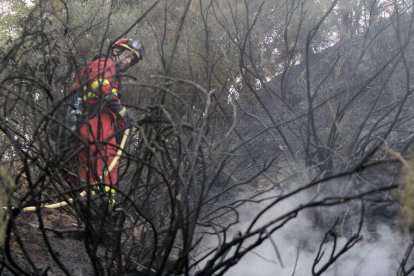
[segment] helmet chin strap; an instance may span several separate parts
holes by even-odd
[[[120,72],[124,72],[128,70],[131,66],[129,64],[128,66],[124,68],[120,67],[118,67],[118,69]]]

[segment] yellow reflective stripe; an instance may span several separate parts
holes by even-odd
[[[87,101],[89,99],[98,97],[96,95],[96,94],[90,91],[84,95],[83,98],[84,101]]]
[[[94,81],[91,83],[91,86],[92,90],[97,91],[100,87],[108,85],[110,85],[110,81],[107,79],[101,80],[103,79],[99,79]]]
[[[101,85],[100,86],[101,81],[99,80],[97,80],[93,82],[92,81],[91,86],[92,90],[96,91],[97,90],[98,90]]]
[[[94,81],[90,84],[90,86],[85,85],[83,88],[85,95],[83,96],[83,100],[86,101],[89,99],[99,97],[93,92],[97,92],[99,89],[100,88],[105,85],[110,85],[110,81],[107,79],[101,80],[103,79],[99,79]],[[111,93],[116,96],[118,97],[118,89],[114,87],[111,89]],[[89,86],[91,89],[92,87],[92,91],[87,91]]]
[[[93,92],[90,91],[88,92],[83,96],[83,100],[85,101],[91,98],[97,98],[98,96]],[[113,88],[111,92],[112,92],[112,94],[118,97],[118,90],[115,88]]]
[[[105,185],[104,188],[105,192],[111,193],[114,194],[116,193],[116,189],[112,188],[111,186]],[[92,191],[91,189],[91,194],[94,195],[96,195],[96,191],[98,191],[102,188],[100,187],[93,187]]]
[[[83,96],[83,100],[86,101],[89,99],[93,98],[97,98],[98,96],[93,92],[90,91],[88,92]],[[118,90],[115,88],[113,88],[111,92],[112,92],[112,94],[118,97]]]
[[[114,189],[110,186],[105,186],[105,192],[110,193],[111,195],[109,201],[110,204],[111,202],[111,205],[115,205],[116,203],[115,197],[116,193],[116,189]]]
[[[105,186],[105,192],[109,192],[113,194],[115,194],[116,193],[116,189],[114,189],[110,186]]]

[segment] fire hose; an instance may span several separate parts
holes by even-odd
[[[119,148],[111,163],[110,164],[106,169],[103,176],[106,177],[113,169],[118,162],[122,154],[128,137],[130,132],[129,128],[124,131],[124,132]],[[41,209],[42,208],[54,209],[66,206],[74,201],[74,198],[69,198],[69,199],[59,202],[40,206]],[[36,211],[39,207],[35,206],[30,206],[22,208],[23,211],[29,212]],[[83,197],[87,194],[85,190],[79,194],[82,198]],[[7,207],[3,207],[3,209],[7,209]]]

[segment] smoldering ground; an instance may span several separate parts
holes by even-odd
[[[370,210],[362,212],[362,207],[368,205],[360,201],[342,204],[304,209],[273,233],[271,237],[241,258],[237,264],[224,273],[224,275],[238,276],[247,275],[263,276],[278,275],[312,275],[312,270],[318,271],[328,262],[330,257],[338,254],[343,248],[353,235],[359,234],[354,245],[343,253],[323,271],[322,275],[362,275],[366,276],[374,275],[378,276],[395,275],[398,271],[410,238],[409,234],[405,232],[395,223],[389,222],[398,220],[398,213],[393,213],[389,220],[373,219],[368,219],[366,214],[371,215]],[[315,192],[320,192],[321,187],[315,187],[316,191],[310,189],[287,198],[279,202],[264,213],[251,229],[250,232],[262,226],[311,202],[315,202],[321,197],[326,197],[329,193],[319,196],[315,196]],[[267,207],[269,203],[280,195],[273,191],[265,194],[268,199],[258,203],[250,203],[243,206],[240,210],[240,222],[227,233],[227,237],[244,235],[259,212]],[[243,241],[242,248],[246,248],[257,240],[257,235]],[[205,248],[215,248],[220,244],[216,238],[211,238]],[[235,252],[234,247],[226,256],[230,256]],[[334,185],[344,185],[336,181]],[[319,217],[318,223],[314,220]],[[328,233],[334,233],[333,237]]]
[[[312,230],[311,223],[307,218],[300,216],[278,232],[272,235],[273,242],[277,247],[278,252],[277,254],[271,241],[266,241],[260,246],[244,257],[235,267],[231,268],[226,275],[244,275],[248,276],[253,275],[263,276],[278,275],[294,275],[299,276],[312,275],[312,267],[314,263],[319,245],[323,241],[324,233]],[[380,276],[395,275],[398,270],[405,248],[408,243],[408,238],[394,229],[390,228],[383,224],[378,226],[378,238],[374,239],[370,239],[371,234],[366,231],[362,232],[362,239],[352,248],[338,259],[323,275],[336,275],[340,276],[353,275],[362,275],[366,276],[375,275]],[[333,241],[324,245],[326,252],[324,260],[331,251],[333,246]],[[342,247],[346,240],[345,238],[339,238],[337,242],[337,247]],[[280,254],[280,261],[277,255]]]

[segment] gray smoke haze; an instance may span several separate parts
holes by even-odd
[[[310,225],[305,218],[301,218],[274,235],[272,237],[277,246],[283,264],[283,268],[279,262],[273,246],[270,241],[267,241],[258,248],[244,258],[234,267],[225,275],[251,276],[290,275],[303,276],[312,274],[312,266],[317,252],[317,248],[323,237],[323,233],[312,232]],[[331,268],[326,271],[324,275],[336,275],[340,276],[353,275],[369,276],[373,275],[380,276],[396,275],[399,265],[407,243],[401,235],[392,231],[387,225],[380,225],[378,228],[378,237],[374,240],[370,240],[368,233],[363,233],[363,239],[349,251],[342,256]],[[338,239],[338,246],[345,244],[345,238]],[[328,244],[327,249],[331,249],[332,244]],[[303,244],[305,241],[307,244],[305,249]]]
[[[271,241],[267,240],[257,248],[242,258],[238,264],[225,273],[225,275],[236,276],[247,276],[294,275],[298,276],[312,275],[312,267],[319,247],[324,238],[325,232],[314,228],[311,220],[302,213],[297,216],[272,235],[272,239],[277,248],[278,255]],[[323,275],[334,275],[343,276],[354,275],[369,276],[373,275],[380,276],[396,275],[400,263],[409,240],[407,235],[384,224],[378,224],[374,233],[370,232],[364,227],[361,233],[362,239],[352,248],[335,262]],[[300,195],[288,200],[268,211],[258,225],[262,225],[281,214],[285,213],[297,206],[306,199],[307,195]],[[233,228],[234,232],[246,229],[254,215],[267,204],[263,203],[258,205],[246,205],[241,211],[241,223]],[[324,244],[325,253],[322,259],[322,265],[331,251],[333,242]],[[346,238],[339,237],[337,241],[337,250],[346,242]],[[214,240],[208,247],[214,247]],[[341,210],[339,206],[334,208]]]

